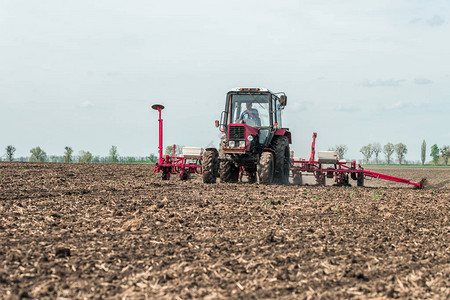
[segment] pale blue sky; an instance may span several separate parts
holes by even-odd
[[[13,144],[17,149],[16,156],[28,156],[31,148],[39,146],[50,155],[62,155],[66,146],[71,146],[77,154],[81,149],[97,155],[107,155],[111,145],[117,145],[120,155],[146,155],[157,152],[157,113],[150,108],[153,103],[164,103],[165,135],[166,145],[175,143],[187,146],[205,146],[211,143],[218,144],[219,134],[213,123],[223,109],[226,91],[234,87],[265,87],[275,91],[285,91],[288,96],[288,105],[284,113],[284,125],[291,128],[296,156],[308,157],[312,132],[318,132],[317,149],[325,150],[337,144],[346,144],[349,148],[346,158],[362,159],[359,149],[369,143],[404,142],[408,147],[407,160],[420,160],[420,144],[424,138],[429,146],[450,144],[450,2],[446,1],[232,1],[151,1],[137,0],[121,1],[1,0],[0,8],[0,155],[4,154],[6,145]]]

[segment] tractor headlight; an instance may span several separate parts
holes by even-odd
[[[249,135],[247,138],[248,141],[251,142],[255,139],[254,138],[252,135]]]
[[[246,145],[246,144],[245,140],[241,140],[243,141],[239,141],[239,147],[240,147],[244,148]]]
[[[229,147],[235,147],[235,141],[229,141],[228,143]]]

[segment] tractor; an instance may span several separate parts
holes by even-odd
[[[238,182],[245,175],[249,183],[272,184],[288,184],[290,171],[290,154],[291,134],[288,128],[283,128],[281,114],[287,103],[287,97],[284,92],[274,93],[264,88],[236,88],[229,91],[226,96],[225,109],[221,115],[220,121],[216,119],[215,124],[220,130],[222,134],[219,149],[213,148],[207,148],[203,154],[202,171],[204,183],[215,183],[218,176],[222,182]]]

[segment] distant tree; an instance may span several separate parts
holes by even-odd
[[[71,147],[67,146],[65,148],[64,158],[63,156],[63,161],[66,163],[68,163],[72,162],[73,159],[72,158],[73,149]]]
[[[92,161],[93,157],[93,155],[88,151],[80,151],[79,156],[79,162],[84,163],[90,163]]]
[[[8,145],[6,148],[6,155],[7,161],[13,161],[13,157],[16,150],[16,148],[11,145]]]
[[[363,155],[365,163],[369,163],[369,161],[373,153],[372,146],[373,145],[369,144],[365,146],[363,146],[360,150],[360,151]]]
[[[45,162],[47,158],[45,151],[43,151],[39,146],[30,150],[31,155],[29,159],[30,162]]]
[[[380,144],[378,143],[372,143],[372,150],[375,155],[376,164],[380,163],[379,162],[378,158],[380,151],[381,153],[382,148]]]
[[[391,143],[387,143],[383,148],[383,153],[385,154],[388,166],[391,162],[391,157],[394,152],[394,145]]]
[[[166,146],[165,153],[165,155],[172,155],[173,151],[173,145],[169,145],[171,146]]]
[[[182,154],[182,150],[183,146],[181,145],[175,145],[175,152],[175,156],[180,156]],[[165,154],[171,156],[173,155],[173,147],[174,145],[169,145],[171,146],[167,146],[165,150]]]
[[[110,162],[114,162],[114,163],[119,161],[118,153],[117,148],[118,147],[113,145],[110,150],[109,153],[109,158]]]
[[[406,145],[402,143],[399,143],[395,145],[395,152],[396,152],[399,163],[400,164],[402,164],[402,162],[404,159],[404,157],[407,153],[407,149]]]
[[[331,149],[337,153],[338,157],[339,160],[343,159],[346,152],[347,152],[348,148],[346,145],[341,144],[339,145],[335,145],[335,147]]]
[[[152,154],[151,154],[150,155],[148,158],[151,164],[152,163],[156,163],[158,161],[158,157],[156,155]]]
[[[446,145],[442,147],[441,146],[440,151],[441,153],[446,166],[448,164],[448,160],[450,156],[450,147],[447,145]]]
[[[423,166],[425,164],[426,156],[426,143],[424,139],[421,146],[421,162]]]
[[[433,162],[435,165],[438,164],[439,160],[439,146],[438,148],[437,144],[435,144],[431,147],[431,151],[430,155],[432,158]]]

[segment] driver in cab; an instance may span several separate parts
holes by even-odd
[[[245,104],[247,109],[242,112],[239,119],[240,122],[244,121],[244,123],[248,123],[245,120],[247,119],[254,120],[257,125],[260,124],[259,114],[257,110],[257,109],[252,108],[252,104],[253,103],[249,102]]]

